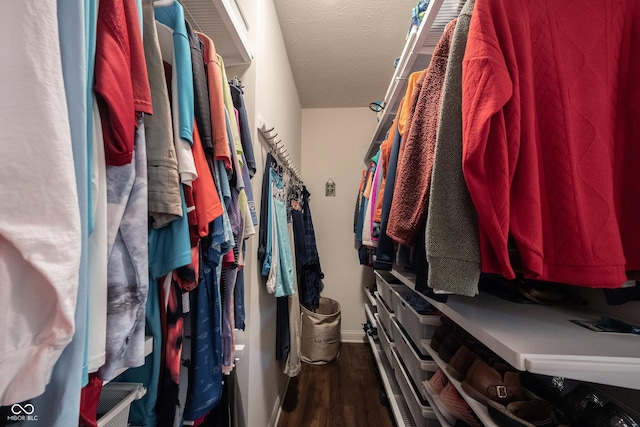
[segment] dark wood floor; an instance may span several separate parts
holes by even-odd
[[[378,379],[377,368],[369,346],[365,344],[342,343],[340,357],[328,365],[311,365],[303,363],[301,372],[298,377],[291,379],[277,427],[390,427],[394,425],[388,408],[381,404],[381,386]]]

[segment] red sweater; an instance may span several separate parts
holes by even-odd
[[[506,242],[512,237],[522,257],[525,277],[592,287],[619,287],[626,279],[625,270],[640,270],[640,56],[636,50],[640,42],[640,2],[633,0],[604,1],[600,0],[476,0],[463,66],[463,170],[479,219],[483,271],[499,273],[508,278],[514,278]]]

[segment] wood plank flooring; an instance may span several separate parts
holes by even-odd
[[[394,425],[389,409],[381,404],[381,385],[378,379],[377,367],[369,346],[365,344],[353,343],[342,343],[340,357],[327,365],[311,365],[303,363],[301,373],[295,378],[291,378],[277,427],[390,427]]]

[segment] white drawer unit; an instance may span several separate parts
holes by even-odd
[[[386,271],[375,270],[376,286],[377,290],[380,297],[387,305],[391,312],[393,312],[393,296],[392,289],[399,286],[401,287],[405,286],[394,276],[390,273]]]
[[[391,362],[392,358],[392,347],[394,347],[394,344],[385,328],[382,323],[379,322],[380,318],[378,313],[374,314],[378,326],[377,331],[378,329],[378,335],[380,342],[388,361]]]
[[[377,312],[380,317],[380,321],[385,328],[388,334],[392,343],[395,340],[393,327],[392,326],[392,320],[395,316],[391,311],[384,301],[382,301],[379,294],[376,296],[377,302],[377,308],[378,308]]]
[[[426,351],[420,347],[421,340],[426,339],[431,339],[432,335],[441,323],[441,317],[439,313],[433,306],[411,289],[406,287],[393,289],[394,297],[394,314],[398,322],[403,328],[412,342],[415,348],[418,348],[420,353],[425,356],[427,355]]]
[[[438,368],[437,364],[429,355],[425,356],[417,349],[412,344],[400,325],[394,319],[393,323],[394,335],[396,349],[400,358],[407,370],[409,376],[413,382],[419,389],[421,396],[426,399],[427,393],[421,382],[428,380]]]
[[[396,379],[403,395],[406,399],[407,405],[417,427],[440,427],[440,423],[437,418],[435,412],[428,402],[417,393],[400,361],[397,353],[394,348],[393,352],[394,362],[393,362]]]

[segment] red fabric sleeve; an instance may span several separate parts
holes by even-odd
[[[137,118],[137,112],[152,113],[150,92],[137,12],[134,2],[118,0],[105,0],[100,2],[97,23],[95,73],[94,89],[98,98],[103,130],[106,161],[108,165],[118,166],[130,163],[132,159]]]
[[[517,151],[518,138],[507,141],[507,129],[503,108],[513,95],[513,85],[504,60],[504,54],[497,50],[498,43],[493,25],[477,18],[487,15],[482,10],[478,14],[474,9],[463,63],[462,98],[463,140],[463,172],[471,196],[477,211],[480,228],[480,243],[483,272],[502,274],[506,278],[511,279],[515,277],[509,258],[507,245],[509,236],[510,202],[510,188],[514,165],[510,160],[508,142],[511,150]]]

